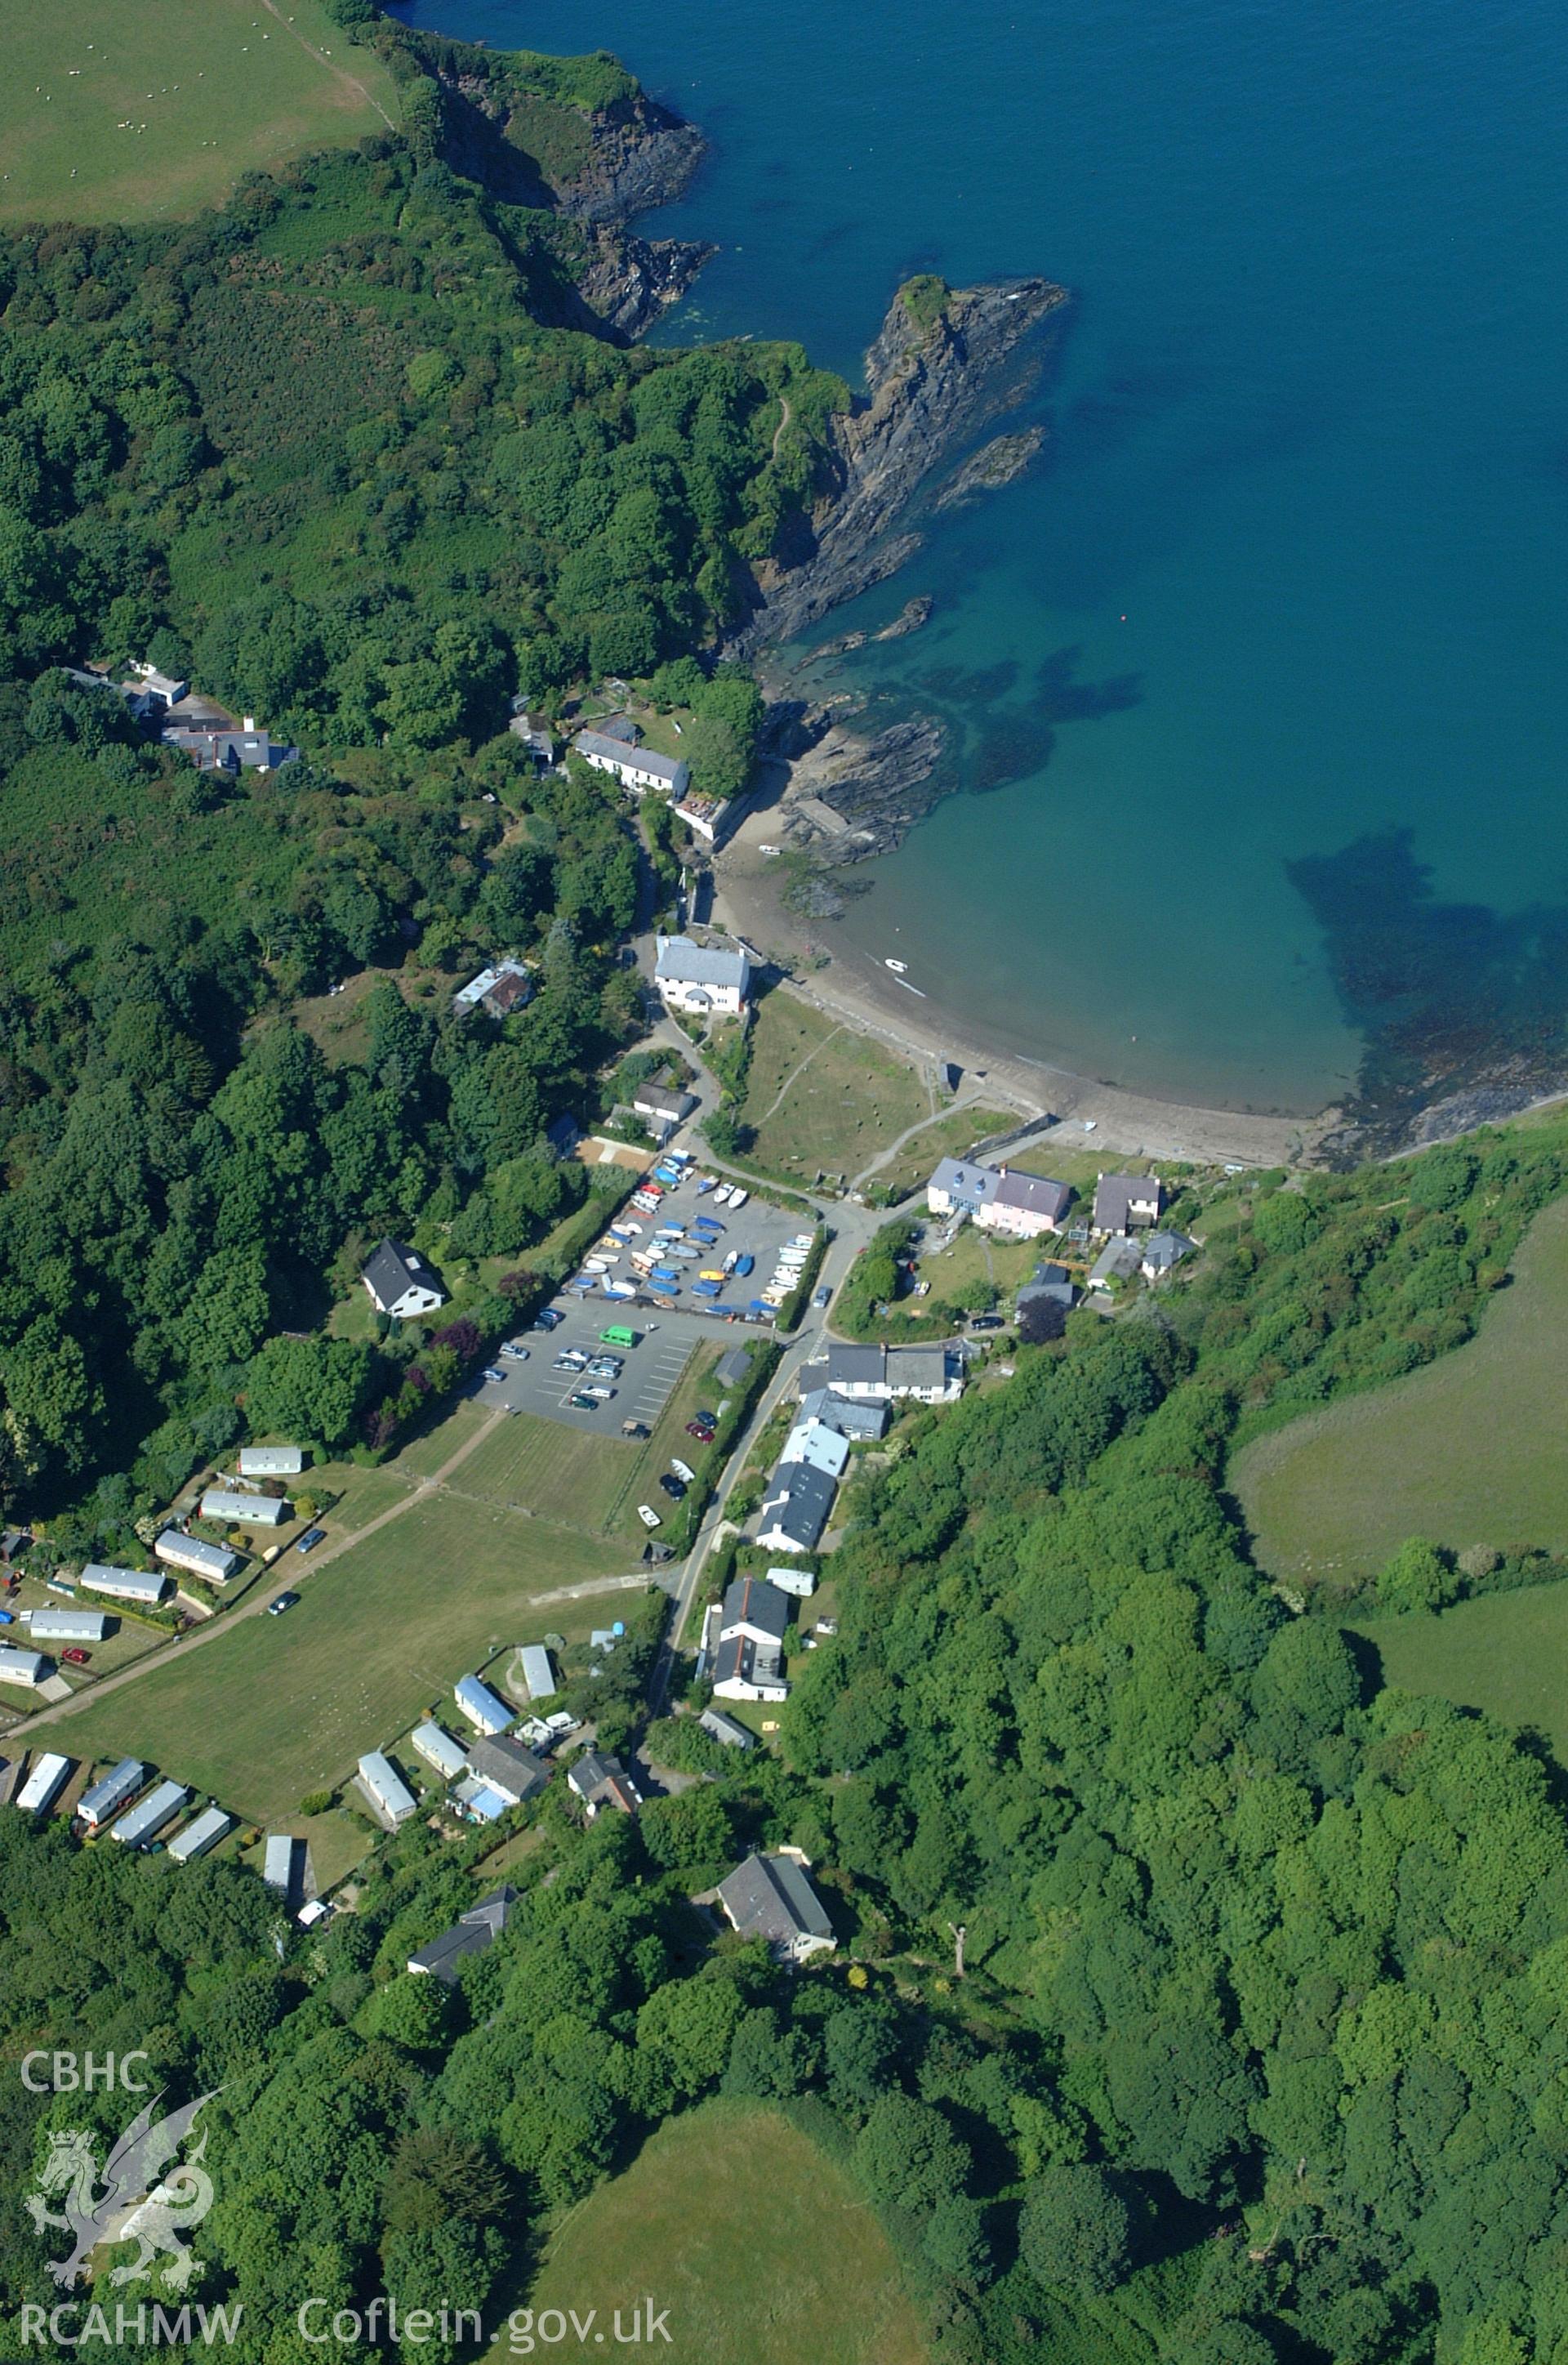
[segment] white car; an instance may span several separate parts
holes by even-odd
[[[600,1402],[608,1402],[614,1397],[617,1390],[612,1386],[596,1383],[582,1387],[579,1393]]]
[[[645,1528],[654,1530],[662,1525],[661,1516],[647,1504],[640,1504],[637,1508],[639,1517]]]
[[[508,1341],[502,1345],[498,1351],[502,1360],[516,1362],[524,1362],[529,1359],[530,1349],[517,1341]]]
[[[670,1460],[670,1470],[677,1477],[689,1485],[695,1482],[695,1472],[680,1459],[672,1456]]]

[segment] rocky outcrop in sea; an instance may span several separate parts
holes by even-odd
[[[934,318],[910,304],[901,290],[867,356],[868,392],[847,414],[832,419],[821,491],[796,551],[756,569],[747,616],[730,642],[731,654],[748,656],[801,634],[836,605],[886,579],[919,548],[918,510],[943,470],[964,458],[992,420],[1025,398],[1037,381],[1047,345],[1041,327],[1067,303],[1066,291],[1050,281],[1037,277],[946,293]]]

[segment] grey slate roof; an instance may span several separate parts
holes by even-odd
[[[658,937],[655,976],[681,983],[744,989],[750,969],[745,955],[738,949],[700,946],[687,936]]]
[[[1118,1233],[1110,1238],[1090,1273],[1090,1286],[1117,1279],[1127,1279],[1139,1272],[1143,1252],[1140,1243]]]
[[[824,1473],[802,1462],[781,1465],[775,1474],[762,1508],[762,1528],[768,1532],[776,1532],[799,1550],[812,1550],[823,1533],[836,1492],[835,1482]]]
[[[1044,1263],[1036,1267],[1032,1279],[1017,1290],[1015,1303],[1020,1309],[1029,1303],[1042,1300],[1057,1302],[1069,1308],[1072,1306],[1077,1292],[1065,1268],[1057,1263]]]
[[[700,1714],[699,1722],[702,1730],[724,1745],[738,1748],[744,1752],[756,1746],[756,1736],[742,1722],[711,1705]]]
[[[1185,1236],[1171,1231],[1155,1230],[1146,1236],[1143,1245],[1143,1261],[1145,1269],[1159,1273],[1168,1272],[1185,1257],[1195,1251],[1196,1243]]]
[[[456,1982],[461,1963],[467,1956],[487,1949],[506,1927],[519,1893],[510,1886],[501,1887],[409,1959],[409,1969],[433,1975],[450,1985]]]
[[[996,1171],[981,1163],[946,1157],[941,1160],[929,1179],[928,1189],[945,1194],[959,1205],[974,1208],[987,1204],[994,1194],[1001,1178]]]
[[[993,1196],[996,1205],[1012,1207],[1035,1214],[1054,1224],[1059,1221],[1070,1200],[1070,1191],[1064,1183],[1008,1168],[1001,1172]]]
[[[826,1384],[830,1389],[848,1385],[880,1385],[886,1374],[886,1350],[879,1346],[831,1344],[825,1358]]]
[[[851,1399],[825,1387],[817,1387],[802,1395],[800,1406],[801,1420],[820,1420],[852,1440],[879,1440],[887,1429],[889,1408],[881,1400]]]
[[[441,1286],[432,1269],[414,1251],[388,1238],[380,1243],[363,1267],[362,1276],[376,1304],[385,1309],[397,1302],[409,1287],[420,1287],[436,1290]]]
[[[718,1893],[730,1921],[742,1937],[760,1936],[775,1946],[793,1948],[802,1937],[833,1943],[832,1924],[804,1870],[790,1857],[753,1854],[739,1866],[720,1885]]]
[[[755,1687],[772,1686],[786,1689],[781,1652],[774,1642],[759,1642],[747,1633],[736,1631],[722,1638],[714,1655],[712,1678],[715,1688],[737,1680]]]
[[[744,1384],[749,1375],[751,1364],[750,1349],[742,1345],[728,1351],[715,1365],[713,1376],[721,1387],[734,1387]]]
[[[471,1773],[485,1786],[506,1795],[510,1799],[521,1803],[535,1796],[549,1781],[549,1768],[526,1747],[504,1734],[479,1738],[466,1752]]]
[[[734,1578],[725,1593],[721,1621],[721,1636],[726,1636],[743,1624],[755,1630],[762,1636],[780,1644],[788,1629],[790,1611],[789,1597],[765,1579],[745,1575]]]
[[[680,1122],[699,1105],[696,1097],[688,1092],[672,1090],[665,1086],[644,1084],[635,1088],[633,1096],[634,1108],[640,1112],[650,1112],[674,1122]]]
[[[1135,1204],[1159,1204],[1161,1187],[1158,1178],[1106,1174],[1099,1177],[1094,1198],[1093,1224],[1097,1231],[1126,1232],[1131,1220],[1131,1209]]]

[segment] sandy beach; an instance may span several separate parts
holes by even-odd
[[[1017,1109],[1021,1120],[1054,1116],[1110,1151],[1158,1159],[1270,1166],[1310,1163],[1316,1146],[1339,1122],[1334,1109],[1311,1118],[1261,1115],[1191,1105],[1124,1090],[987,1044],[974,1029],[953,1026],[940,1005],[912,994],[873,964],[834,952],[834,925],[801,919],[786,907],[781,891],[785,877],[776,858],[758,850],[778,832],[778,807],[772,800],[747,814],[715,859],[712,923],[745,939],[764,958],[789,972],[789,989],[841,1021],[922,1061],[955,1061],[963,1069],[965,1088],[980,1086],[984,1100]]]

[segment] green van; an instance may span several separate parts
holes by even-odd
[[[613,1325],[599,1333],[600,1343],[625,1349],[634,1348],[637,1343],[637,1333],[628,1326]]]

